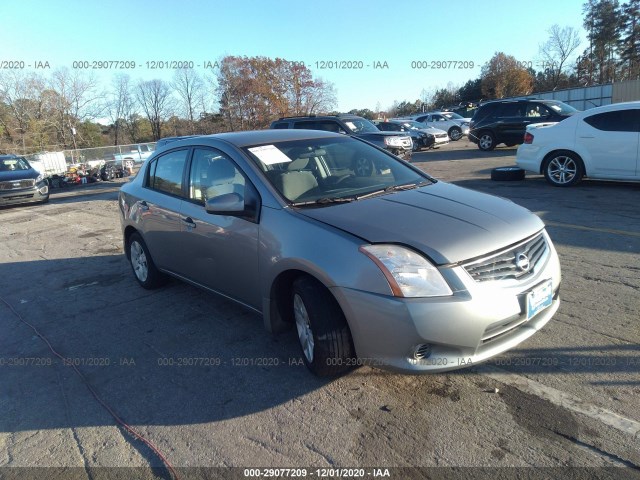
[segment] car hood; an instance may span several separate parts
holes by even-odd
[[[448,133],[444,130],[443,130],[433,127],[425,127],[427,128],[422,128],[419,130],[433,135],[440,134],[444,133],[444,134]]]
[[[299,213],[359,237],[370,243],[387,243],[404,244],[422,252],[437,264],[446,264],[459,262],[483,255],[515,243],[541,230],[544,226],[541,220],[526,209],[504,199],[442,182],[438,182],[419,189],[388,194],[343,204],[334,204],[326,207],[299,209]]]
[[[36,179],[40,175],[38,171],[33,168],[29,168],[31,169],[25,170],[4,171],[0,172],[0,182],[9,181],[15,181],[25,179]]]

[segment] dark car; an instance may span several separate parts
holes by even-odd
[[[49,187],[43,175],[32,167],[25,158],[13,155],[0,155],[0,206],[36,202],[47,202],[49,199]]]
[[[123,178],[126,174],[125,170],[121,162],[115,161],[106,161],[100,168],[99,172],[100,178],[104,181],[112,180],[116,178]]]
[[[527,125],[546,122],[559,122],[578,111],[573,107],[560,101],[552,100],[524,99],[520,100],[501,100],[484,103],[478,108],[472,119],[469,134],[469,139],[478,145],[479,149],[486,151],[492,150],[499,144],[503,143],[510,147],[522,143]]]
[[[435,142],[435,138],[431,135],[425,132],[422,132],[416,129],[410,129],[396,122],[382,121],[373,121],[372,123],[382,131],[389,132],[402,132],[411,137],[413,142],[413,151],[417,151],[431,147]]]
[[[302,129],[319,130],[347,134],[364,140],[386,150],[403,159],[409,161],[413,150],[413,144],[411,137],[401,132],[382,132],[371,122],[365,118],[354,115],[344,114],[340,115],[288,117],[281,118],[271,124],[270,129]]]

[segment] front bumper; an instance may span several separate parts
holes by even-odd
[[[49,186],[43,182],[33,187],[25,189],[5,190],[0,191],[0,206],[5,206],[37,202],[43,202],[49,200]]]
[[[451,297],[417,298],[399,298],[335,286],[332,291],[342,308],[350,327],[359,364],[405,373],[436,373],[464,368],[487,360],[516,346],[539,330],[553,317],[559,306],[560,267],[555,250],[551,246],[551,253],[542,269],[527,281],[515,282],[506,287],[499,282],[478,283],[469,277],[461,266],[453,267],[449,273],[462,280],[464,287],[457,289]],[[553,299],[550,305],[527,320],[526,294],[549,279],[552,281]]]
[[[395,148],[389,148],[388,150],[396,156],[403,160],[407,161],[407,162],[411,161],[412,155],[412,150],[407,150]]]

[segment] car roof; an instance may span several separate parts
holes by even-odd
[[[331,138],[333,137],[344,138],[346,135],[318,130],[296,129],[270,129],[265,130],[241,131],[189,137],[182,140],[177,140],[168,144],[170,147],[189,145],[209,140],[220,140],[239,147],[253,145],[268,144],[273,142],[277,142],[298,140],[320,138]]]
[[[9,159],[11,159],[22,158],[22,157],[12,154],[4,154],[0,155],[0,160]]]

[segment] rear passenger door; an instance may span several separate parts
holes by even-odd
[[[145,200],[138,202],[137,207],[141,209],[140,222],[140,229],[152,257],[159,268],[174,272],[178,270],[180,263],[178,257],[181,247],[180,233],[181,227],[179,214],[184,197],[183,183],[184,173],[190,149],[186,148],[171,151],[155,158],[149,163],[144,181],[146,191]]]
[[[508,145],[522,144],[525,131],[525,126],[527,121],[525,117],[525,103],[518,102],[512,103],[505,103],[499,112],[495,127],[497,136],[496,143],[504,143]]]
[[[590,159],[585,159],[586,163],[587,173],[601,177],[632,177],[638,175],[638,155],[640,128],[640,109],[617,110],[588,116],[578,122],[576,133],[576,143],[589,153]]]

